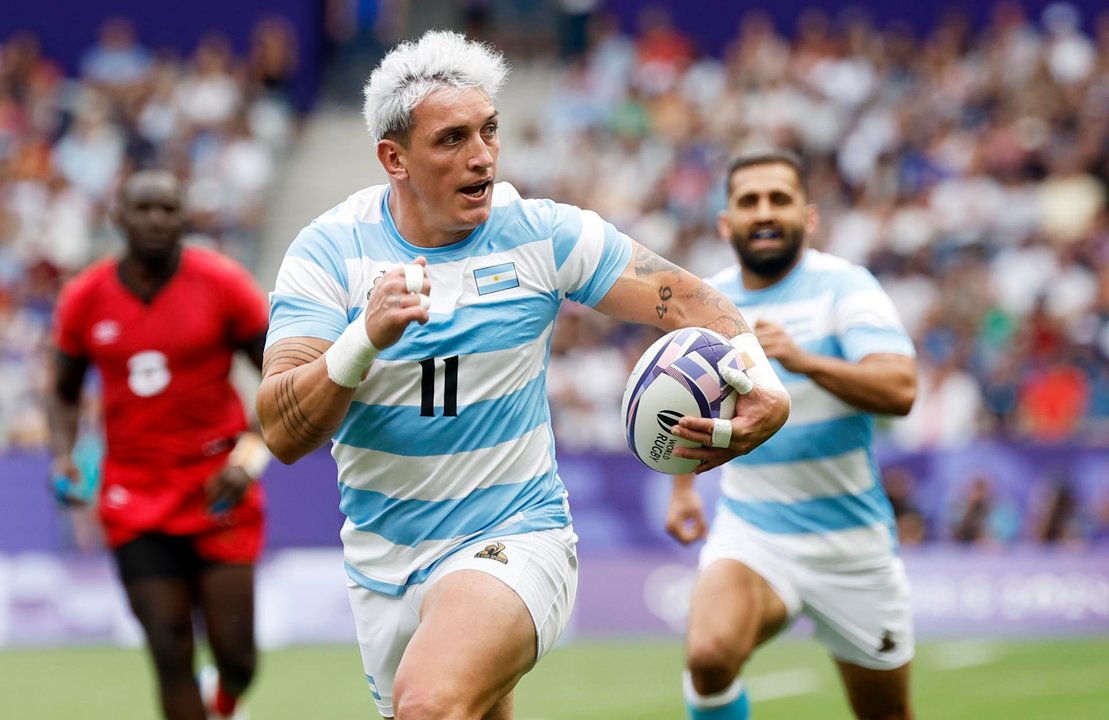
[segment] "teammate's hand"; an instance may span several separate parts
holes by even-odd
[[[804,373],[804,365],[807,354],[793,339],[791,335],[780,325],[766,320],[760,319],[755,323],[754,332],[768,358],[776,359],[786,370],[796,373]]]
[[[254,481],[244,469],[235,465],[227,465],[222,470],[211,477],[206,484],[209,508],[212,513],[217,514],[229,511],[240,503]]]
[[[771,437],[788,419],[790,408],[790,399],[785,393],[756,385],[750,392],[737,398],[735,414],[731,421],[732,429],[731,439],[727,447],[712,447],[712,437],[715,421],[711,418],[683,416],[670,432],[676,436],[699,444],[695,447],[679,447],[674,450],[674,456],[702,460],[693,472],[699,474],[724,464],[741,455],[747,454]]]
[[[674,487],[666,514],[665,528],[668,534],[683,545],[687,545],[693,542],[704,538],[707,533],[702,501],[696,490],[691,487]]]
[[[367,336],[376,348],[380,350],[389,347],[398,341],[406,328],[413,321],[423,324],[429,321],[428,300],[431,289],[430,279],[426,272],[426,259],[422,256],[415,259],[411,265],[419,266],[423,275],[418,289],[409,285],[404,267],[400,266],[387,271],[368,293],[366,309],[364,315]]]
[[[71,456],[58,457],[52,462],[50,484],[50,490],[57,504],[63,507],[82,507],[88,504],[88,499],[81,493],[80,489],[83,484],[83,479]]]

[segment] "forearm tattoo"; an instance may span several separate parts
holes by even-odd
[[[705,306],[710,306],[718,309],[721,315],[704,326],[729,338],[752,331],[737,309],[718,291],[706,284],[702,283],[687,294],[688,299],[699,302]]]
[[[302,343],[283,343],[271,349],[264,354],[262,373],[264,378],[272,372],[280,372],[298,367],[309,363],[321,357],[323,352],[313,346]]]
[[[280,344],[266,354],[263,369],[263,377],[276,373],[280,373],[275,382],[275,397],[279,414],[284,427],[291,438],[303,445],[314,446],[318,445],[333,435],[337,427],[323,427],[313,422],[304,411],[295,390],[295,379],[297,369],[314,361],[323,355],[323,351],[310,345],[299,343]]]
[[[681,275],[682,269],[646,248],[638,247],[636,251],[634,269],[636,277],[640,278],[662,272],[668,272],[673,274],[676,281]],[[658,291],[658,303],[654,308],[659,320],[663,319],[669,310],[668,302],[672,299],[673,295],[672,285],[664,280]]]
[[[296,370],[290,370],[278,376],[275,392],[278,409],[282,423],[290,437],[295,441],[305,446],[316,447],[333,435],[337,427],[322,427],[314,423],[303,410],[296,394],[295,385]]]

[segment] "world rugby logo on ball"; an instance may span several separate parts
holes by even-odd
[[[634,367],[625,389],[622,405],[622,415],[625,422],[627,443],[633,454],[649,468],[663,473],[678,474],[692,472],[699,460],[673,456],[676,447],[696,447],[697,443],[674,436],[671,431],[683,416],[729,419],[734,415],[736,393],[720,375],[718,367],[733,350],[731,343],[718,333],[702,328],[683,328],[664,335],[645,351]]]
[[[660,427],[665,431],[669,433],[673,427],[678,423],[683,415],[677,411],[667,410],[657,413],[657,420]]]

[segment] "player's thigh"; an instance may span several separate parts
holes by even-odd
[[[837,660],[837,665],[845,686],[851,706],[858,718],[880,720],[910,720],[912,716],[910,704],[910,663],[891,670],[877,670]]]
[[[421,700],[439,701],[451,697],[469,715],[478,713],[482,716],[507,694],[534,663],[537,656],[536,628],[526,605],[514,591],[495,577],[476,570],[461,570],[444,577],[429,591],[422,608],[420,625],[406,649],[397,673],[396,688],[398,699],[407,691],[421,693]]]
[[[576,538],[571,527],[487,539],[459,549],[444,561],[428,581],[420,609],[420,625],[404,655],[397,676],[398,696],[407,682],[419,685],[419,692],[441,697],[445,694],[467,708],[467,717],[490,712],[531,666],[551,648],[567,624],[576,594],[577,580]],[[425,673],[429,667],[437,672],[433,681]]]
[[[838,572],[815,568],[807,568],[797,574],[805,613],[815,622],[814,638],[825,647],[836,660],[876,671],[895,670],[908,664],[915,652],[909,584],[901,560],[893,557],[887,565],[854,572]]]
[[[209,563],[198,576],[199,602],[203,616],[208,639],[218,663],[222,666],[228,661],[240,665],[249,665],[253,663],[254,645],[254,608],[255,604],[254,567],[248,564]]]
[[[138,537],[117,548],[113,552],[118,572],[133,612],[143,627],[152,646],[156,653],[164,644],[187,635],[191,641],[192,585],[196,570],[195,559],[187,539],[159,534],[147,534]]]
[[[700,572],[692,595],[689,626],[687,634],[687,651],[691,658],[707,662],[734,665],[736,671],[753,649],[780,631],[790,619],[790,612],[785,602],[765,578],[745,563],[733,559],[721,558],[711,562]]]
[[[394,716],[394,689],[402,679],[421,690],[438,685],[440,690],[463,675],[445,673],[442,660],[455,657],[453,633],[459,631],[468,636],[480,633],[495,634],[501,626],[509,624],[516,630],[527,629],[516,638],[525,638],[531,663],[551,648],[565,627],[575,600],[577,580],[576,539],[571,527],[484,540],[463,546],[444,559],[424,584],[410,586],[400,598],[378,594],[351,581],[348,588],[365,673],[378,710],[386,718]],[[440,584],[467,569],[492,579],[494,596],[483,595],[464,612],[453,613],[462,616],[457,625],[441,632],[427,631],[427,640],[410,652],[410,645],[419,627],[432,616],[431,603],[441,604],[435,596],[452,587],[453,580],[439,590]],[[507,600],[508,607],[518,611],[521,601],[527,611],[522,622],[516,615],[504,615],[505,610],[491,600],[499,596]],[[450,596],[435,612],[435,618],[450,618],[449,609],[460,606],[467,599],[461,595],[457,605]],[[428,658],[420,649],[426,641],[432,648],[433,672],[420,675],[417,671]],[[511,696],[495,704],[486,716],[492,720],[503,707],[511,711]],[[405,661],[405,678],[400,677],[402,657]],[[434,636],[443,639],[437,646],[431,642]],[[479,667],[462,669],[484,674]]]

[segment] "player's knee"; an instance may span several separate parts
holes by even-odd
[[[221,658],[218,663],[221,681],[226,689],[234,694],[239,694],[249,686],[256,672],[257,660],[257,653],[253,647],[247,647]]]
[[[705,638],[690,641],[687,650],[687,664],[694,687],[701,695],[709,695],[721,692],[727,689],[738,674],[749,656],[750,652],[725,642],[720,638]]]
[[[402,683],[399,678],[393,692],[394,720],[463,720],[472,716],[466,714],[458,698],[444,688],[425,683],[416,684],[410,683]]]
[[[856,713],[860,720],[913,720],[913,715],[907,700],[903,699],[892,700],[884,699],[876,701],[869,701],[865,700],[855,706]]]

